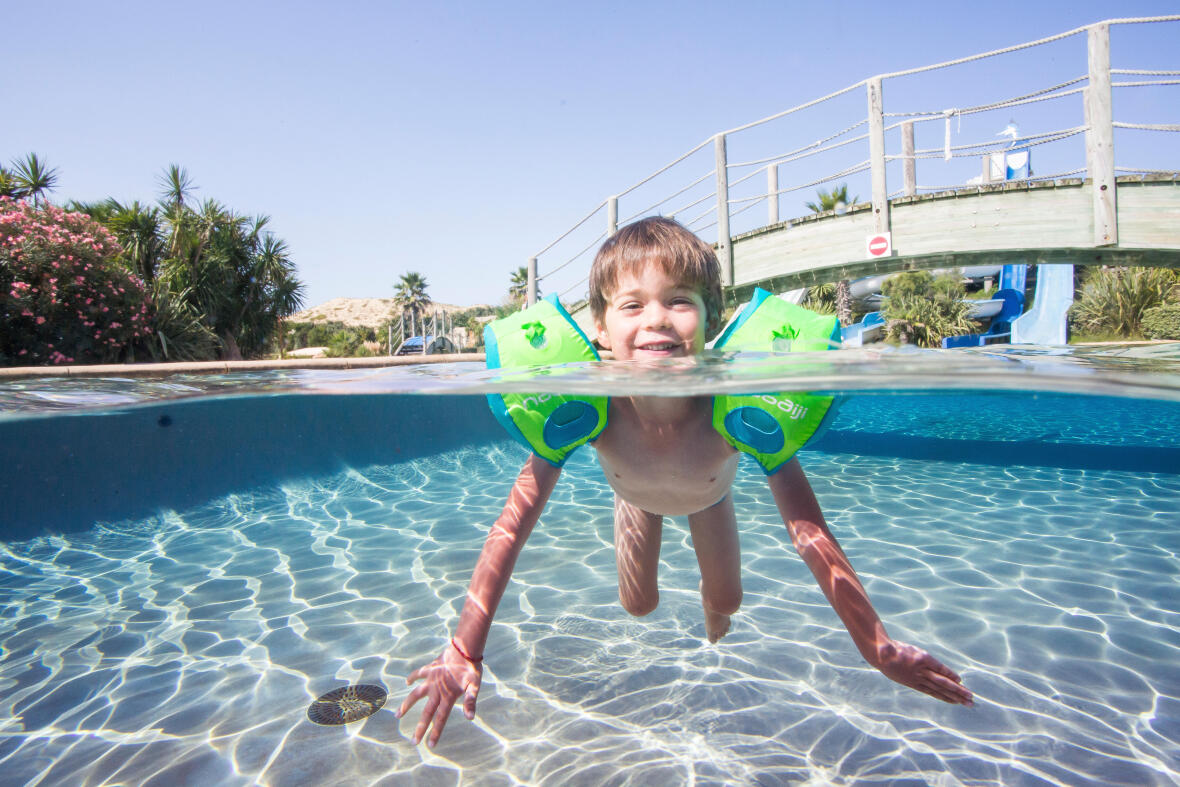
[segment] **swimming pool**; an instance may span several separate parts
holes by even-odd
[[[0,501],[0,767],[12,782],[49,784],[580,783],[1172,784],[1180,779],[1180,412],[1180,356],[1173,347],[1139,351],[851,355],[774,374],[757,363],[675,370],[628,380],[616,368],[524,383],[459,366],[357,373],[277,373],[155,380],[24,380],[0,385]],[[704,642],[695,560],[681,519],[665,529],[659,610],[644,619],[631,619],[617,603],[611,542],[611,495],[591,450],[573,457],[519,563],[489,639],[477,719],[453,718],[435,751],[413,746],[393,715],[409,671],[438,653],[455,621],[488,525],[498,513],[526,452],[503,437],[480,396],[491,387],[534,386],[667,392],[670,378],[679,390],[714,390],[791,381],[850,393],[825,437],[800,455],[821,503],[892,635],[922,645],[959,672],[977,697],[974,709],[947,706],[892,684],[865,665],[788,540],[759,470],[746,463],[733,492],[741,526],[745,600],[732,633],[717,647]],[[315,727],[303,715],[312,699],[337,685],[383,683],[392,693],[385,710],[348,727]]]

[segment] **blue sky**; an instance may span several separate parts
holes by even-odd
[[[412,270],[425,274],[435,301],[464,304],[502,300],[511,272],[599,203],[715,134],[880,74],[1026,42],[1110,17],[1178,13],[1176,2],[990,2],[799,3],[787,2],[404,3],[392,2],[83,3],[5,3],[5,67],[0,78],[0,160],[37,152],[61,172],[54,200],[155,200],[159,173],[172,161],[187,168],[200,191],[242,213],[271,215],[273,231],[287,242],[312,306],[334,297],[389,297],[399,274]],[[939,90],[987,93],[999,81],[1025,79],[1030,70],[1054,70],[1055,49],[1033,64],[1017,57],[986,72],[968,70],[924,87],[888,86],[887,93],[938,109],[960,105]],[[1180,24],[1134,39],[1115,28],[1113,50],[1139,67],[1180,68],[1174,55]],[[859,91],[848,105],[817,109],[803,135],[837,130],[864,105]],[[1084,69],[1084,35],[1060,51],[1065,74]],[[1158,106],[1155,121],[1177,123],[1174,91]],[[783,200],[783,215],[802,215],[811,191]]]

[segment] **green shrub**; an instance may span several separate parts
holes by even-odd
[[[836,285],[832,283],[825,283],[808,288],[805,299],[802,305],[806,308],[817,313],[826,314],[836,314]]]
[[[1180,340],[1180,303],[1171,303],[1146,309],[1143,314],[1141,324],[1145,337],[1151,339],[1161,339]]]
[[[887,336],[892,340],[927,347],[939,347],[943,337],[973,332],[978,326],[969,316],[971,306],[963,300],[965,289],[956,277],[950,275],[935,277],[927,272],[912,272],[897,275],[884,282],[882,291],[889,299],[881,311],[886,323]]]
[[[1084,334],[1112,333],[1128,338],[1142,335],[1142,319],[1146,311],[1176,298],[1176,289],[1180,281],[1176,271],[1162,268],[1097,268],[1088,271],[1069,314],[1071,328]]]

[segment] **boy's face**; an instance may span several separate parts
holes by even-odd
[[[693,356],[704,349],[706,316],[704,301],[700,293],[693,288],[669,277],[659,265],[646,264],[637,272],[620,275],[615,291],[608,294],[602,318],[596,322],[598,342],[605,348],[611,350],[617,360],[652,359]]]

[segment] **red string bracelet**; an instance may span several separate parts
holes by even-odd
[[[476,658],[472,657],[460,647],[452,636],[451,644],[461,656],[471,663],[476,664],[482,662],[483,656]]]

